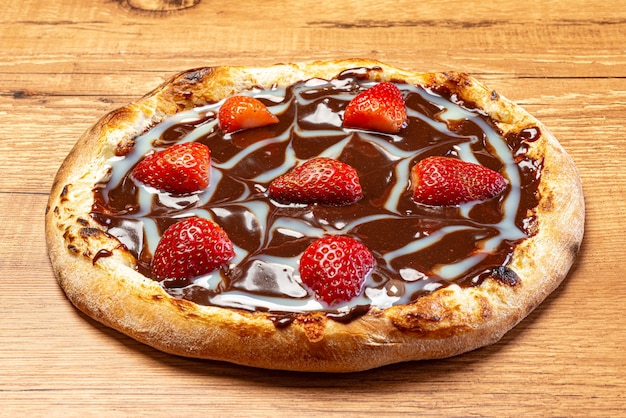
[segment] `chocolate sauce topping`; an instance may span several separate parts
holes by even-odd
[[[528,145],[542,134],[536,127],[503,137],[488,116],[422,87],[398,83],[405,99],[409,116],[407,126],[397,136],[342,128],[343,110],[352,97],[373,84],[359,76],[364,70],[346,71],[331,81],[316,79],[300,82],[285,89],[257,90],[247,93],[263,101],[280,120],[278,124],[224,135],[218,127],[216,116],[220,102],[174,115],[134,140],[133,146],[111,161],[111,179],[96,188],[92,215],[138,259],[138,271],[151,278],[150,263],[160,235],[171,224],[189,215],[209,218],[221,225],[235,245],[236,256],[230,265],[202,277],[160,283],[173,296],[204,304],[270,312],[277,326],[287,326],[293,313],[324,310],[334,320],[348,321],[368,311],[371,306],[383,309],[396,304],[404,304],[447,285],[475,286],[491,275],[507,285],[517,285],[518,277],[506,265],[517,242],[534,233],[532,210],[537,204],[540,163],[524,155]],[[298,257],[312,241],[326,235],[347,235],[362,241],[374,254],[377,265],[367,278],[362,296],[333,308],[317,300],[299,280]],[[430,155],[450,156],[484,165],[503,174],[509,183],[504,193],[490,200],[450,207],[429,207],[412,201],[409,175],[412,165]],[[358,173],[365,197],[355,204],[341,207],[318,205],[281,205],[268,198],[265,191],[272,180],[300,163],[317,156],[328,156],[350,164]],[[148,152],[187,140],[205,143],[211,150],[211,184],[207,190],[188,196],[174,196],[149,189],[130,178],[130,170]]]

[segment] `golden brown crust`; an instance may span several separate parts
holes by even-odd
[[[202,68],[181,73],[141,99],[104,117],[82,136],[60,168],[52,188],[46,216],[46,234],[50,258],[60,284],[74,305],[91,317],[140,341],[163,351],[184,356],[220,360],[257,367],[305,371],[343,372],[363,370],[401,361],[449,357],[495,342],[529,313],[561,283],[570,268],[582,239],[584,224],[584,206],[580,179],[571,159],[543,125],[520,108],[467,75],[460,73],[413,73],[368,60],[347,60],[284,65],[262,68],[232,67]],[[89,217],[93,200],[93,186],[107,177],[107,160],[134,137],[175,112],[214,101],[254,87],[285,86],[311,77],[331,78],[346,69],[356,67],[380,68],[372,75],[380,80],[400,80],[425,86],[444,86],[464,100],[484,109],[504,133],[517,132],[526,127],[539,126],[542,136],[530,146],[529,154],[543,163],[539,189],[540,201],[536,211],[537,233],[516,247],[510,266],[521,278],[517,286],[503,285],[497,280],[487,279],[480,286],[464,288],[453,285],[420,298],[414,303],[370,312],[348,323],[336,322],[321,314],[300,315],[287,327],[276,327],[266,314],[199,305],[170,297],[157,283],[134,270],[135,260],[116,239],[109,235]]]

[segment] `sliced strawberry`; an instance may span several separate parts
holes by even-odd
[[[206,188],[209,183],[210,161],[210,150],[206,145],[194,142],[174,145],[164,150],[149,155],[139,162],[132,172],[132,176],[138,181],[162,191],[178,194],[186,194],[195,192]]]
[[[389,82],[382,82],[362,92],[353,98],[347,106],[344,115],[344,126],[388,133],[395,133],[399,132],[407,121],[407,117],[406,106],[401,93],[397,86]]]
[[[229,133],[245,129],[255,128],[278,123],[278,118],[270,112],[266,106],[260,100],[246,96],[234,96],[225,100],[218,113],[219,125],[224,133]]]
[[[195,217],[191,217],[172,225],[166,229],[158,244],[153,257],[152,266],[152,272],[158,280],[169,279],[181,279],[192,278],[212,271],[227,263],[234,257],[233,245],[224,230],[216,223],[206,219]]]
[[[416,202],[428,205],[441,206],[455,205],[472,201],[487,200],[499,194],[506,188],[507,182],[501,174],[484,166],[459,160],[454,158],[434,156],[420,161],[411,170],[411,180],[414,193],[413,198]]]
[[[314,292],[317,298],[322,300],[331,305],[343,301],[347,301],[357,296],[361,293],[367,275],[375,265],[374,257],[368,248],[361,242],[346,236],[329,236],[317,240],[308,247],[301,256],[299,269],[302,282]]]
[[[348,205],[356,202],[363,197],[363,193],[356,170],[348,164],[329,158],[319,157],[308,161],[272,181],[269,186],[268,193],[270,197],[280,203],[302,203],[306,204],[317,203],[332,205]]]

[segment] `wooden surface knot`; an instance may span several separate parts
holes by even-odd
[[[120,0],[120,3],[132,9],[153,12],[162,12],[175,11],[193,7],[200,3],[201,0]]]

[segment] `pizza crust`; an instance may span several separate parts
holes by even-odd
[[[300,371],[345,372],[364,370],[398,362],[449,357],[496,342],[547,297],[567,275],[581,243],[584,229],[584,204],[580,178],[572,160],[544,126],[522,109],[464,73],[414,73],[369,60],[326,61],[256,68],[244,67],[199,68],[179,74],[136,102],[106,115],[81,137],[60,168],[53,184],[46,213],[46,235],[50,259],[59,283],[73,304],[90,317],[135,339],[167,353],[197,358],[220,360],[257,367]],[[539,191],[540,199],[536,212],[537,233],[517,247],[509,265],[521,279],[514,287],[489,278],[477,287],[449,286],[421,298],[409,305],[394,306],[383,310],[375,309],[348,323],[334,321],[321,314],[301,314],[287,327],[276,327],[268,314],[201,305],[171,297],[156,282],[136,272],[134,257],[90,217],[94,185],[108,177],[107,161],[137,135],[176,112],[206,104],[254,87],[284,86],[313,77],[332,78],[344,70],[357,67],[380,68],[375,74],[379,80],[398,80],[428,86],[445,86],[460,97],[485,110],[506,134],[537,125],[542,136],[530,145],[530,155],[543,162]]]

